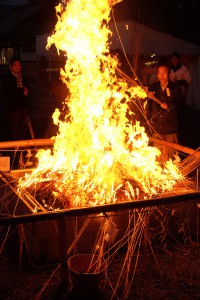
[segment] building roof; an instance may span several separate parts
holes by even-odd
[[[25,4],[29,2],[31,0],[0,0],[0,5],[7,5],[16,6]]]

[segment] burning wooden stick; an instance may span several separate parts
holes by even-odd
[[[147,95],[147,97],[148,97],[159,104],[160,106],[168,111],[170,110],[166,107],[163,107],[163,104],[165,104],[158,99],[158,98],[153,95],[153,93],[148,91],[148,89],[143,86],[141,82],[137,82],[124,73],[121,69],[117,68],[116,69],[117,73],[123,78],[127,81],[126,82],[134,86],[139,86],[144,90]]]

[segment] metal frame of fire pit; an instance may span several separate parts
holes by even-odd
[[[58,220],[61,218],[69,218],[82,216],[93,215],[102,213],[105,214],[108,212],[114,212],[122,210],[131,210],[152,207],[164,205],[184,203],[187,202],[198,202],[200,199],[200,192],[194,192],[192,193],[184,194],[165,197],[154,198],[146,200],[140,200],[110,204],[99,205],[97,206],[65,209],[53,211],[40,212],[29,214],[13,216],[6,217],[0,218],[0,226],[5,225],[17,224],[21,224],[30,222],[34,222],[52,220]]]
[[[105,216],[107,212],[111,212],[125,210],[130,210],[139,209],[158,206],[168,204],[174,204],[190,202],[198,202],[200,199],[200,192],[194,192],[196,193],[185,194],[173,196],[162,198],[156,198],[149,200],[139,200],[131,202],[127,202],[97,206],[93,207],[84,207],[80,208],[68,209],[57,211],[39,212],[31,214],[15,216],[0,218],[0,226],[15,224],[19,224],[32,222],[52,220],[57,220],[58,226],[58,237],[60,257],[60,265],[61,283],[65,285],[69,285],[69,276],[67,262],[68,258],[66,248],[67,243],[67,239],[66,218],[91,215],[101,214],[102,212]]]

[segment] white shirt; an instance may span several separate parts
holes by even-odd
[[[175,72],[171,69],[170,75],[169,76],[171,80],[172,81],[176,82],[178,80],[186,80],[189,85],[191,81],[191,78],[189,70],[185,65],[181,65],[181,68],[180,68]]]

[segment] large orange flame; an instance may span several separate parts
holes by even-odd
[[[110,17],[111,5],[120,1],[113,1],[103,0],[99,1],[77,0],[71,0],[66,4],[59,4],[56,8],[58,19],[54,32],[48,39],[48,48],[54,43],[58,50],[66,53],[66,61],[65,68],[61,70],[61,76],[69,90],[64,104],[68,109],[63,119],[58,108],[53,115],[54,123],[58,125],[58,134],[54,138],[55,142],[53,151],[47,150],[40,150],[37,155],[39,162],[38,167],[31,173],[20,180],[20,188],[36,187],[40,183],[50,182],[55,196],[65,202],[65,206],[81,206],[111,203],[116,203],[118,191],[123,189],[126,199],[132,200],[138,197],[138,193],[149,197],[172,189],[177,180],[181,180],[182,176],[172,162],[168,162],[163,170],[156,160],[160,154],[159,149],[148,146],[148,138],[143,127],[138,122],[130,124],[127,117],[127,113],[131,102],[138,98],[146,98],[146,93],[139,86],[131,87],[124,81],[117,78],[116,71],[118,64],[117,58],[110,56],[108,38],[112,34],[108,28]]]

